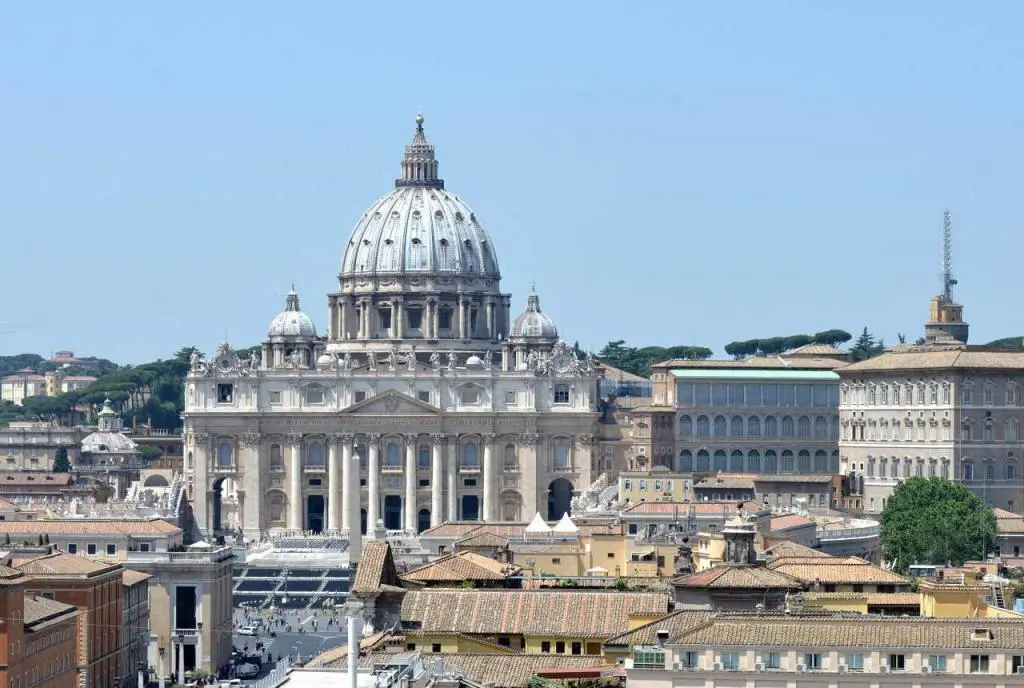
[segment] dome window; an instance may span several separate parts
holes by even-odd
[[[450,244],[449,243],[447,239],[441,239],[439,243],[440,243],[441,246],[446,247]]]
[[[391,219],[396,220],[400,218],[400,213],[397,211],[392,211],[391,215]]]
[[[393,240],[389,238],[387,239],[385,239],[385,245],[390,246],[393,244]]]
[[[464,244],[467,249],[471,249],[472,247],[472,243],[470,239],[465,239]]]
[[[365,239],[364,238],[363,243],[365,246],[369,246],[371,243],[369,239]]]
[[[462,222],[464,221],[464,217],[461,212],[456,212],[455,217],[456,221],[458,222]]]
[[[422,242],[419,238],[412,238],[411,240],[411,244],[415,246],[420,246]]]
[[[470,218],[471,222],[475,224],[477,223],[477,220],[475,216],[475,213],[471,213]]]
[[[438,210],[434,212],[434,215],[435,219],[440,220],[438,221],[443,220],[443,215],[442,211]]]

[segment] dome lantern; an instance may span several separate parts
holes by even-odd
[[[435,157],[434,147],[426,140],[423,128],[424,117],[421,113],[416,119],[416,129],[413,140],[406,148],[402,163],[402,178],[395,181],[395,188],[410,187],[416,187],[444,189],[444,181],[438,178],[438,163]]]

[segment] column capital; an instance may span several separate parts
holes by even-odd
[[[447,435],[443,433],[434,433],[430,435],[431,439],[436,442],[440,442],[444,440],[447,436]]]
[[[303,438],[303,434],[293,433],[289,433],[286,437],[287,441],[291,444],[298,444],[302,442]]]
[[[343,432],[341,433],[333,433],[328,435],[329,440],[333,442],[352,442],[355,438],[355,434],[348,432]]]
[[[246,433],[239,436],[239,440],[240,444],[246,447],[254,447],[258,445],[262,436],[258,433]]]
[[[482,437],[485,444],[490,445],[496,442],[497,438],[497,434],[489,433],[482,436]]]
[[[192,435],[194,442],[201,443],[207,442],[210,438],[210,434],[205,432],[193,432]]]
[[[525,433],[518,436],[519,443],[527,446],[531,446],[536,445],[540,443],[541,437],[539,434],[535,434]]]

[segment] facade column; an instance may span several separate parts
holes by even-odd
[[[176,683],[184,683],[185,679],[184,645],[180,640],[177,646],[178,650],[178,660],[177,665],[178,669],[176,679]]]
[[[458,298],[458,330],[460,339],[466,339],[467,325],[465,302],[464,298],[460,295]]]
[[[339,510],[341,479],[341,467],[339,461],[338,443],[340,439],[337,435],[330,435],[328,439],[328,520],[327,529],[329,533],[336,533],[340,527],[339,518]]]
[[[347,325],[349,317],[349,305],[347,297],[342,297],[339,306],[339,324],[337,333],[337,337],[339,340],[343,340],[347,339]]]
[[[431,499],[430,524],[432,528],[443,523],[443,463],[444,459],[442,442],[445,436],[436,434],[431,436],[432,441],[431,482]]]
[[[353,448],[353,436],[345,435],[342,439],[342,461],[343,473],[341,477],[342,483],[342,507],[341,530],[350,532],[353,527],[358,528],[359,524],[351,522],[351,514],[353,510],[353,500],[358,501],[358,496],[353,496],[353,481],[358,487],[358,471],[355,476],[350,475],[353,470],[352,464]]]
[[[417,437],[411,434],[406,440],[405,487],[404,510],[404,530],[415,533],[417,528],[417,514],[416,493],[417,483],[416,448]]]
[[[244,499],[240,496],[241,521],[244,537],[248,539],[258,539],[262,531],[262,520],[261,515],[262,503],[261,477],[263,468],[261,458],[261,437],[257,434],[248,434],[239,438],[243,454],[240,465],[242,470],[242,491],[244,495]]]
[[[337,298],[333,296],[329,297],[328,338],[332,339],[336,337],[337,327]]]
[[[494,486],[496,471],[494,463],[494,447],[495,435],[484,435],[483,487],[483,520],[488,521],[496,521],[495,512],[496,496],[494,493]]]
[[[446,438],[447,450],[447,476],[448,482],[447,489],[448,511],[448,520],[454,522],[458,520],[458,497],[457,493],[458,469],[457,444],[455,437],[450,436]]]
[[[368,445],[368,492],[367,525],[368,534],[373,532],[380,517],[379,512],[380,500],[378,476],[379,472],[379,445],[380,435],[372,434],[367,437]]]
[[[404,338],[405,334],[405,307],[404,300],[399,298],[394,301],[393,314],[393,325],[396,338]]]
[[[495,302],[489,298],[486,303],[486,324],[489,339],[493,340],[497,338],[495,324]]]
[[[210,455],[210,434],[201,432],[193,432],[192,437],[192,445],[193,457],[192,468],[194,481],[193,488],[193,500],[196,512],[195,517],[204,536],[212,537],[209,520],[211,507],[207,494],[209,489],[209,473],[211,469]],[[189,449],[185,449],[187,455]]]
[[[539,454],[537,449],[539,440],[538,435],[522,435],[518,449],[518,462],[523,471],[520,473],[522,482],[520,489],[522,495],[524,512],[522,517],[526,520],[530,520],[534,513],[542,511],[546,516],[546,505],[541,507],[538,480],[539,476],[546,473],[546,469],[542,469],[539,465]],[[533,470],[525,470],[525,467],[537,467]]]
[[[301,450],[302,435],[290,435],[288,439],[290,443],[289,482],[289,509],[288,528],[291,530],[302,531],[303,500],[302,495]]]

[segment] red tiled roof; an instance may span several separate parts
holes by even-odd
[[[773,516],[770,521],[770,527],[772,531],[777,531],[809,526],[814,526],[815,522],[799,514],[785,514],[787,515]]]
[[[802,582],[788,575],[756,565],[720,565],[704,571],[675,578],[671,581],[673,586],[685,588],[733,589],[798,589],[802,587]]]

